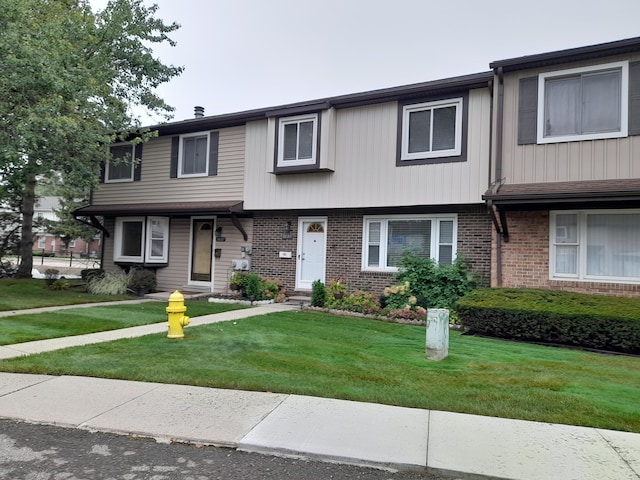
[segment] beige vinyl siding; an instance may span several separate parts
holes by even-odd
[[[535,76],[541,73],[572,68],[584,67],[627,60],[632,61],[640,61],[640,53],[632,56],[620,56],[586,62],[573,63],[537,70],[529,70],[507,75],[504,80],[504,112],[502,177],[506,178],[506,183],[528,183],[639,178],[640,174],[640,135],[625,138],[552,143],[541,145],[517,145],[518,113],[518,91],[520,78]]]
[[[214,248],[221,249],[221,258],[214,258],[214,280],[213,291],[217,293],[224,293],[228,292],[229,279],[233,272],[231,265],[231,260],[242,258],[241,247],[249,247],[252,245],[253,231],[253,219],[249,218],[239,219],[248,236],[248,240],[245,242],[240,231],[232,224],[230,218],[219,218],[217,222],[217,226],[221,226],[223,230],[222,235],[226,240],[223,242],[216,242]],[[247,254],[246,258],[251,260],[251,256]]]
[[[191,218],[171,218],[170,223],[169,246],[169,259],[168,266],[157,269],[158,291],[168,291],[188,289],[191,247]],[[235,259],[242,258],[241,247],[250,247],[253,233],[253,220],[250,218],[238,219],[249,237],[245,243],[241,233],[233,224],[229,218],[218,218],[215,225],[223,228],[222,237],[226,238],[224,242],[215,242],[214,249],[221,248],[221,258],[214,258],[214,292],[227,292],[229,278],[232,272],[231,261]],[[111,236],[105,239],[105,244],[103,268],[108,271],[119,271],[120,267],[113,263],[113,243],[115,223],[115,219],[110,219],[105,222],[105,227],[111,232]]]
[[[106,271],[116,271],[121,269],[113,263],[114,243],[115,219],[105,219],[104,226],[109,233],[108,237],[105,233],[103,236],[103,249],[102,268]]]
[[[171,136],[152,139],[144,145],[141,169],[141,180],[136,182],[114,183],[105,183],[98,186],[93,195],[93,205],[140,203],[165,203],[173,200],[182,202],[197,201],[213,201],[242,200],[243,188],[245,138],[244,125],[220,130],[219,139],[218,174],[213,176],[190,178],[170,178]]]
[[[163,291],[170,291],[182,288],[187,283],[189,263],[190,245],[190,218],[170,218],[169,248],[169,257],[168,266],[157,269],[158,290]]]
[[[488,184],[490,113],[490,96],[487,89],[472,90],[469,95],[469,108],[467,161],[426,165],[396,166],[396,154],[398,107],[396,102],[392,102],[337,110],[335,117],[335,132],[329,132],[323,127],[322,135],[335,134],[335,161],[333,173],[324,172],[287,175],[271,175],[273,153],[268,147],[271,143],[267,131],[267,120],[247,124],[247,164],[245,172],[245,208],[259,210],[297,208],[354,208],[409,205],[478,203]]]

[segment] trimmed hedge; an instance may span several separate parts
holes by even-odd
[[[613,297],[544,290],[494,288],[473,290],[457,302],[456,309],[461,324],[470,333],[492,336],[501,338],[567,345],[635,354],[640,354],[640,299]]]

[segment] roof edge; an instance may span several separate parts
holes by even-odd
[[[626,39],[603,43],[561,50],[495,61],[490,64],[490,68],[495,69],[501,68],[505,71],[514,71],[543,66],[582,60],[609,56],[631,52],[640,51],[640,36]]]

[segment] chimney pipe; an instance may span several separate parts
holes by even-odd
[[[195,106],[194,109],[194,117],[196,118],[200,118],[204,117],[204,107],[200,106]]]

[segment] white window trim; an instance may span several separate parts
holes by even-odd
[[[180,135],[178,157],[177,174],[178,178],[187,178],[208,176],[209,170],[209,166],[210,144],[211,140],[210,135],[211,131],[206,131],[200,132]],[[205,172],[200,173],[184,174],[183,171],[184,138],[201,137],[206,136],[207,141],[205,155]]]
[[[431,258],[437,262],[439,257],[439,243],[440,225],[439,220],[453,221],[452,259],[454,262],[457,257],[457,226],[458,214],[436,214],[432,215],[420,214],[418,215],[400,215],[396,216],[382,215],[368,215],[363,217],[363,229],[362,260],[361,267],[362,271],[383,272],[397,272],[399,268],[390,266],[372,267],[368,265],[369,241],[369,230],[368,226],[370,222],[381,222],[380,243],[380,259],[386,263],[388,240],[388,221],[405,220],[432,220],[431,241]]]
[[[592,66],[569,69],[543,73],[539,74],[538,83],[538,101],[537,124],[537,143],[540,144],[615,138],[620,138],[628,136],[628,108],[629,103],[628,96],[629,91],[628,82],[629,76],[628,71],[629,65],[629,61],[623,61]],[[620,131],[616,132],[607,132],[577,135],[568,135],[544,137],[544,116],[546,80],[559,77],[617,69],[621,69],[621,93],[620,97],[621,125]]]
[[[104,180],[105,183],[117,183],[130,182],[134,181],[134,173],[135,165],[134,167],[135,157],[135,144],[129,144],[131,147],[131,151],[130,176],[126,178],[112,179],[109,178],[110,171],[111,167],[111,160],[108,160],[105,165],[105,169]],[[119,146],[126,145],[126,143],[116,143],[111,146]]]
[[[462,117],[463,99],[461,97],[437,101],[406,105],[403,108],[402,123],[402,133],[401,160],[406,161],[423,159],[448,157],[461,155],[462,145]],[[455,144],[454,149],[409,153],[409,124],[410,114],[417,111],[428,110],[439,108],[449,107],[450,106],[456,106],[455,135]],[[430,142],[432,145],[433,135],[433,121],[431,125]]]
[[[144,263],[168,263],[169,233],[169,217],[117,217],[115,222],[114,245],[114,261],[119,262]],[[141,256],[128,256],[122,255],[122,224],[125,222],[137,222],[142,223]],[[163,257],[151,257],[151,220],[159,220],[163,222],[164,232]]]
[[[145,255],[146,263],[167,263],[168,261],[169,226],[169,217],[163,217],[151,216],[147,218],[146,229]],[[152,221],[159,221],[163,229],[163,252],[161,256],[152,256]]]
[[[318,113],[307,114],[290,117],[283,117],[278,120],[278,141],[277,166],[279,167],[315,165],[317,161],[318,139]],[[284,126],[290,124],[297,124],[311,120],[313,124],[312,151],[312,155],[310,159],[284,160]]]
[[[587,253],[586,244],[582,244],[580,240],[584,238],[586,243],[587,226],[586,217],[590,214],[640,214],[640,209],[629,209],[615,210],[559,210],[550,212],[549,251],[549,279],[557,281],[570,281],[626,284],[640,284],[640,277],[624,277],[602,276],[587,275],[586,271],[587,259]],[[578,223],[577,242],[577,274],[571,274],[555,273],[556,267],[555,235],[556,229],[556,216],[562,214],[576,214]]]

